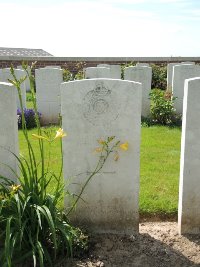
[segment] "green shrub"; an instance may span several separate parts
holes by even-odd
[[[167,88],[167,66],[165,65],[159,65],[151,64],[152,70],[152,88],[159,88],[163,90],[166,90]]]
[[[74,80],[79,80],[84,79],[84,73],[83,69],[85,66],[86,65],[85,62],[79,62],[75,65],[76,73],[74,76]]]
[[[175,114],[174,101],[176,98],[172,96],[170,92],[161,90],[159,89],[153,89],[150,94],[151,104],[151,120],[155,123],[166,125],[178,124],[178,123],[180,120],[180,118]]]
[[[72,81],[73,80],[73,76],[71,72],[70,73],[69,69],[65,68],[64,70],[63,68],[63,81],[65,82]]]

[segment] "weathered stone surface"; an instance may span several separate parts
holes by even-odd
[[[177,98],[175,101],[175,105],[176,113],[178,114],[182,114],[183,108],[183,103],[184,89],[184,85],[185,79],[193,78],[196,77],[200,76],[200,67],[199,65],[195,65],[187,64],[189,65],[183,64],[181,65],[175,65],[173,68],[173,75],[172,92],[174,97],[178,97]]]
[[[82,196],[84,202],[80,200],[71,219],[78,224],[89,227],[90,231],[101,232],[113,232],[130,234],[134,231],[138,231],[139,220],[138,213],[139,178],[140,156],[140,132],[141,110],[141,84],[136,82],[108,79],[91,79],[63,83],[61,86],[61,103],[62,125],[65,131],[68,132],[68,137],[63,139],[64,172],[64,176],[67,181],[73,183],[69,188],[72,193],[79,194],[81,187],[94,169],[99,158],[99,154],[94,152],[94,149],[99,146],[97,140],[106,138],[109,136],[116,136],[116,140],[123,142],[128,141],[129,145],[129,151],[119,151],[120,157],[118,161],[114,161],[114,154],[110,156],[102,170],[88,184]],[[70,203],[66,202],[66,206]]]
[[[14,153],[18,156],[19,153],[18,148],[18,137],[17,114],[17,93],[16,89],[12,84],[0,82],[0,119],[1,123],[0,132],[0,175],[12,179],[17,182],[17,178],[9,168],[10,166],[16,173],[18,172],[17,161],[15,157],[11,154]]]
[[[63,74],[61,69],[55,68],[42,68],[40,69],[36,69],[35,73],[36,85],[36,95],[38,110],[42,115],[41,119],[41,123],[44,125],[50,124],[54,124],[59,122],[60,106],[60,85],[63,81]]]
[[[104,67],[87,67],[89,68],[85,68],[84,71],[85,79],[102,78],[111,78],[111,73],[110,68]]]
[[[136,66],[139,67],[149,67],[150,66],[149,63],[137,63]]]
[[[152,68],[150,67],[136,67],[132,66],[134,67],[128,67],[124,69],[124,79],[138,82],[142,83],[142,116],[147,117],[150,115],[150,102],[149,95],[151,91],[152,70]]]
[[[195,62],[184,62],[178,63],[178,62],[176,63],[169,63],[167,66],[167,87],[168,91],[172,92],[172,81],[173,71],[173,67],[177,65],[185,65],[183,64],[189,65],[187,64],[191,65],[195,65]]]
[[[200,189],[200,141],[199,143],[200,135],[200,124],[199,120],[200,116],[200,107],[199,103],[200,95],[200,77],[196,78],[185,80],[185,87],[183,109],[182,137],[181,142],[181,153],[180,172],[179,195],[178,223],[179,233],[184,234],[188,233],[191,234],[195,234],[200,233]]]
[[[13,80],[13,78],[10,72],[10,69],[8,68],[3,68],[5,69],[0,69],[0,82],[4,82],[7,83],[9,82],[8,79]],[[25,80],[21,85],[22,104],[25,109],[26,106],[26,89]],[[22,78],[26,76],[26,74],[24,70],[16,69],[14,69],[15,74],[17,79],[18,79]],[[18,93],[17,95],[17,108],[21,108],[20,102],[19,100]]]
[[[98,64],[97,67],[103,67],[110,68],[110,78],[117,79],[121,79],[121,67],[120,65],[116,65],[102,64]]]

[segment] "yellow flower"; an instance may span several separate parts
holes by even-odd
[[[94,150],[94,151],[98,153],[103,151],[103,148],[99,147]]]
[[[106,143],[103,139],[99,139],[98,142],[99,144],[104,145]]]
[[[49,141],[51,141],[46,137],[35,134],[32,134],[32,136],[36,139],[43,139]]]
[[[64,129],[60,128],[59,128],[57,132],[56,130],[56,135],[54,139],[61,138],[65,137],[66,136],[68,135],[62,130]]]
[[[11,188],[13,192],[17,192],[21,186],[22,185],[12,185]]]
[[[127,151],[128,149],[128,145],[129,147],[128,142],[120,144],[120,146],[119,147],[123,150]]]

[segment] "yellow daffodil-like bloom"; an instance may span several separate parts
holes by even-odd
[[[47,141],[49,141],[51,140],[46,137],[40,135],[34,134],[31,135],[36,139],[43,139]]]
[[[65,137],[66,136],[68,135],[63,131],[62,127],[61,129],[60,127],[56,133],[56,135],[54,139],[61,138]]]
[[[107,142],[102,139],[99,139],[98,142],[99,144],[103,145]]]
[[[17,192],[21,186],[22,185],[12,185],[11,188],[13,192]]]
[[[128,149],[128,145],[129,147],[128,142],[124,143],[123,143],[118,146],[123,150],[127,151]]]
[[[103,148],[99,147],[94,150],[94,151],[98,153],[103,151]]]

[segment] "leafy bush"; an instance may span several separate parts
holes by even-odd
[[[154,123],[162,124],[163,125],[167,125],[178,124],[179,120],[180,122],[180,117],[179,117],[175,114],[174,101],[176,98],[172,96],[172,94],[170,92],[161,90],[159,89],[153,89],[150,94],[151,104],[151,118]]]
[[[28,109],[24,108],[24,112],[26,128],[29,129],[36,127],[36,118],[35,111],[32,109]],[[18,108],[17,110],[18,122],[18,128],[21,129],[22,129],[22,114],[21,109]],[[38,112],[38,116],[40,120],[41,115],[42,114]]]
[[[74,69],[75,69],[74,72],[70,72],[70,71],[67,67],[64,69],[63,70],[63,79],[66,83],[68,81],[79,80],[84,79],[84,74],[83,69],[85,65],[85,62],[79,62],[75,64]]]
[[[151,64],[152,70],[152,88],[158,88],[164,90],[168,89],[167,88],[167,66],[161,65],[159,65]]]
[[[74,80],[73,79],[73,74],[69,71],[70,70],[66,68],[64,69],[63,70],[63,81],[65,82]]]

